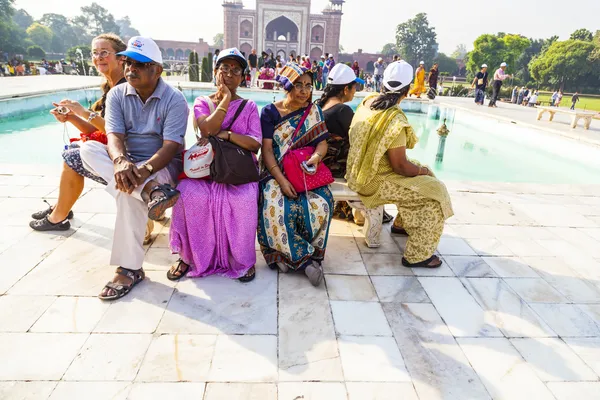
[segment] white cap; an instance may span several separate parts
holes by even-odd
[[[127,49],[116,54],[128,57],[137,61],[146,63],[149,62],[154,62],[160,64],[163,62],[161,52],[157,44],[151,39],[147,37],[137,36],[131,37],[128,42]]]
[[[237,48],[230,48],[228,49],[224,49],[220,52],[218,57],[216,61],[216,66],[220,65],[223,60],[228,59],[232,59],[238,62],[244,71],[248,65],[246,59],[242,54]]]
[[[500,66],[502,67],[506,67],[507,65],[507,63],[506,62],[502,62]]]
[[[363,79],[357,78],[355,73],[348,65],[341,63],[337,63],[331,70],[328,75],[327,83],[333,85],[347,85],[352,82],[356,82],[361,84],[365,83]]]
[[[380,57],[378,58],[378,62],[380,62],[384,60],[382,59],[384,58]]]
[[[483,68],[488,68],[487,64],[484,64],[480,67]]]
[[[424,65],[424,61],[420,61],[420,65]]]
[[[324,59],[326,57],[323,55],[322,54],[320,58]]]
[[[334,57],[333,54],[329,54],[329,58],[333,58]]]
[[[413,77],[414,70],[411,65],[404,61],[397,61],[388,65],[384,72],[383,77],[383,83],[386,88],[390,91],[395,92],[411,84]],[[396,87],[390,84],[391,82],[398,83]]]

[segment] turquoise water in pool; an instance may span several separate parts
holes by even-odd
[[[436,132],[442,121],[427,118],[426,114],[406,113],[420,139],[415,148],[408,151],[408,156],[432,166],[439,178],[449,180],[548,183],[600,183],[600,149],[539,131],[475,116],[458,111],[453,122],[447,124],[450,131],[446,143],[443,163],[435,163],[439,140]],[[39,112],[22,119],[7,118],[0,122],[0,163],[15,164],[50,164],[61,163],[62,159],[60,154],[66,142],[63,125],[59,123],[47,112]],[[246,92],[244,96],[251,98],[261,107],[282,96],[282,94]],[[186,137],[188,148],[195,138],[190,123]],[[68,124],[68,134],[73,137],[78,136],[75,128]],[[355,99],[351,106],[356,106],[359,100]],[[191,107],[193,98],[187,98]]]

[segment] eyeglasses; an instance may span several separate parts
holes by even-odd
[[[108,57],[108,55],[112,54],[116,54],[115,52],[111,52],[106,50],[103,50],[99,52],[93,51],[90,53],[90,57],[93,59],[98,58],[104,58]]]
[[[127,67],[131,67],[132,66],[137,69],[146,69],[154,65],[156,65],[156,63],[152,62],[138,62],[129,58],[127,58],[124,63]]]
[[[240,76],[241,75],[243,71],[242,68],[238,67],[233,67],[233,68],[227,65],[221,65],[219,68],[219,70],[223,73],[227,75],[231,72],[232,74],[236,76]]]
[[[299,91],[305,90],[310,92],[311,91],[313,90],[313,85],[310,84],[304,85],[301,83],[296,83],[295,85],[294,83],[294,88]]]

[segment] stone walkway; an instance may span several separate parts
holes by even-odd
[[[95,297],[113,272],[108,264],[115,212],[113,201],[99,186],[89,185],[75,207],[74,229],[62,234],[32,232],[27,225],[30,213],[44,207],[41,198],[55,199],[58,175],[14,174],[15,168],[0,166],[0,358],[0,399],[56,399],[335,400],[534,399],[583,400],[600,399],[600,186],[448,183],[457,215],[450,220],[438,250],[445,264],[438,270],[409,270],[399,264],[406,237],[392,235],[386,225],[381,249],[366,248],[360,226],[334,220],[325,264],[326,283],[314,289],[303,275],[279,274],[268,269],[259,255],[256,280],[248,284],[217,277],[169,282],[164,273],[176,258],[168,252],[169,221],[157,225],[144,264],[148,279],[121,301],[103,304]]]

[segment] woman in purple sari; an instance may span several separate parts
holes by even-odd
[[[179,280],[185,275],[189,277],[202,277],[215,274],[246,282],[254,280],[256,259],[255,240],[258,221],[258,183],[231,185],[196,179],[184,179],[178,186],[181,195],[173,210],[170,232],[170,247],[172,252],[179,254],[180,258],[171,268],[167,275],[170,280]],[[210,96],[197,98],[194,105],[194,118],[201,135],[198,143],[207,144],[209,136],[217,136],[255,153],[260,149],[262,140],[261,126],[257,105],[249,100],[244,106],[243,99],[235,93],[243,78],[243,72],[247,66],[246,60],[237,49],[227,49],[220,52],[216,65],[215,73],[218,91]],[[238,107],[244,107],[238,117],[233,121]]]

